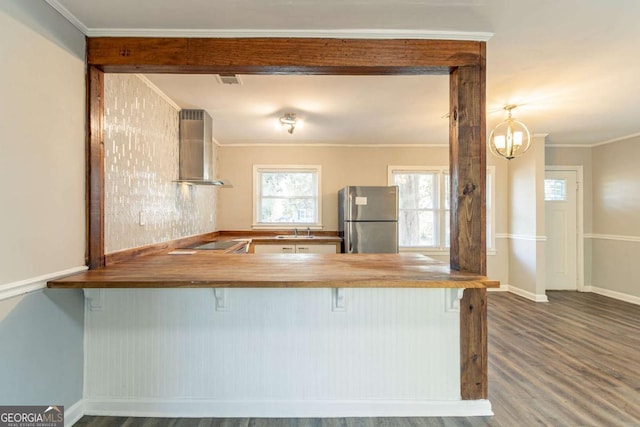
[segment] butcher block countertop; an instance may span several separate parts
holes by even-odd
[[[479,275],[451,271],[448,265],[419,254],[227,254],[213,253],[216,251],[173,251],[155,255],[141,256],[131,260],[88,271],[48,282],[49,288],[269,288],[369,288],[373,287],[390,288],[477,288],[494,287],[498,283]]]

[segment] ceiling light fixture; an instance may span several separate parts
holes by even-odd
[[[512,110],[518,106],[514,104],[504,106],[504,110],[508,111],[508,118],[504,121],[498,124],[491,132],[489,138],[490,151],[495,155],[510,160],[523,154],[531,147],[531,135],[529,130],[525,124],[512,118]]]
[[[288,130],[287,128],[288,133],[293,134],[295,128],[297,123],[297,121],[295,113],[286,113],[281,117],[279,118],[280,124],[283,126],[288,126]]]

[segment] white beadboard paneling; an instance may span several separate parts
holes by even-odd
[[[349,311],[337,312],[331,311],[331,289],[228,289],[228,296],[232,302],[231,311],[216,311],[212,289],[109,289],[104,291],[105,311],[86,311],[86,398],[93,401],[203,399],[213,401],[243,401],[256,402],[408,400],[453,401],[460,399],[459,328],[459,312],[445,312],[445,295],[443,289],[346,289]]]

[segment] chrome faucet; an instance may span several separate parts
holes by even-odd
[[[298,227],[294,228],[294,237],[297,237],[298,236],[298,232],[297,228]]]
[[[307,227],[307,237],[310,237],[311,235],[310,227]]]

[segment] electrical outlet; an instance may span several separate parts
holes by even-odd
[[[144,211],[140,211],[139,214],[139,225],[141,226],[145,226],[146,224],[146,215]]]

